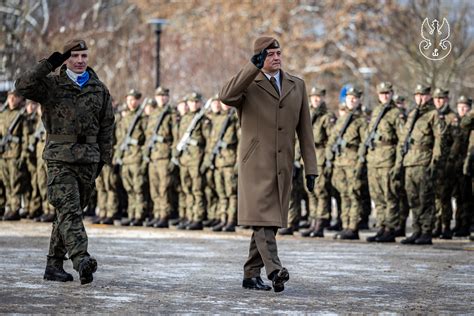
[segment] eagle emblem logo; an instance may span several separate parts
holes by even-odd
[[[441,60],[448,56],[451,51],[452,47],[451,43],[448,39],[450,35],[450,27],[448,22],[446,18],[443,18],[441,26],[439,22],[436,18],[430,24],[428,18],[425,18],[421,26],[421,36],[423,39],[419,44],[419,50],[422,55],[426,58],[430,60],[436,61]]]

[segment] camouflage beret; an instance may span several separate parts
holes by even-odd
[[[161,86],[159,86],[155,91],[155,95],[162,95],[169,96],[169,93],[171,91],[167,88],[165,88]]]
[[[325,96],[326,94],[326,90],[323,88],[312,87],[309,95],[312,96]]]
[[[449,90],[448,90],[441,88],[437,88],[434,90],[433,97],[436,98],[444,98],[449,97]]]
[[[279,43],[275,38],[267,36],[263,36],[258,38],[257,38],[254,43],[254,53],[257,54],[261,52],[261,51],[265,49],[280,48],[280,44]]]
[[[457,102],[458,104],[461,103],[468,104],[466,105],[472,106],[472,98],[468,97],[464,95],[462,95],[458,98]]]
[[[405,101],[407,99],[403,96],[397,95],[395,95],[393,99],[395,103],[400,103]]]
[[[363,92],[360,88],[356,87],[352,86],[354,87],[351,87],[347,90],[346,95],[351,95],[355,96],[359,98],[362,96]]]
[[[140,99],[142,96],[141,92],[139,92],[139,91],[135,89],[131,89],[127,94],[126,96],[132,96],[136,98],[136,99]]]
[[[64,45],[63,49],[63,53],[69,51],[78,51],[87,50],[88,48],[84,40],[78,39],[74,39],[69,41]]]
[[[149,105],[153,107],[157,107],[158,104],[157,103],[155,99],[153,98],[148,98],[146,102],[146,105]]]
[[[377,86],[377,93],[383,93],[392,92],[393,90],[392,84],[389,82],[382,82],[378,85]]]
[[[202,95],[200,93],[196,92],[192,92],[192,93],[188,95],[187,100],[188,101],[201,101],[202,99]]]
[[[431,88],[432,87],[421,84],[417,84],[414,91],[414,94],[429,94],[431,92]]]

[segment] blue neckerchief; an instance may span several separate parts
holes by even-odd
[[[85,70],[84,74],[81,75],[77,77],[77,84],[82,88],[89,80],[90,76],[87,70],[86,72]]]

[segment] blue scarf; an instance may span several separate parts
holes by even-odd
[[[68,76],[71,80],[82,88],[89,80],[90,78],[89,72],[87,71],[79,75],[75,73],[68,69],[67,68],[66,72]]]

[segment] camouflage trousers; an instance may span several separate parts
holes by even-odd
[[[469,177],[471,176],[462,175],[456,183],[455,188],[455,194],[456,202],[457,206],[455,214],[455,224],[457,229],[464,228],[469,228],[474,221],[474,207],[473,190],[474,178]]]
[[[384,168],[372,168],[368,167],[368,175],[370,195],[374,203],[376,212],[377,224],[377,228],[386,228],[394,230],[399,227],[398,200],[394,188],[394,184],[391,179],[390,174],[390,167]]]
[[[309,192],[305,185],[304,188],[308,194],[309,204],[308,206],[310,211],[309,216],[312,219],[320,219],[329,220],[331,216],[331,205],[330,194],[331,186],[330,179],[324,174],[323,170],[323,166],[317,166],[319,176],[316,180],[315,186],[313,192]]]
[[[169,197],[172,177],[168,169],[169,161],[168,159],[161,159],[153,161],[149,164],[149,170],[150,194],[153,206],[153,217],[157,219],[157,218],[166,219],[171,216],[171,206]]]
[[[0,159],[0,171],[2,175],[5,189],[6,208],[7,208],[11,211],[18,211],[21,206],[21,196],[23,192],[24,184],[22,183],[25,178],[25,170],[19,168],[16,159]]]
[[[414,233],[422,233],[431,234],[433,225],[434,205],[434,196],[432,179],[428,174],[427,167],[423,166],[410,166],[405,168],[405,187],[410,208],[412,212],[413,220],[412,228]]]
[[[214,180],[218,197],[218,206],[217,211],[216,218],[226,223],[237,223],[237,175],[235,171],[233,165],[229,167],[221,167],[214,170]]]
[[[215,174],[215,170],[207,169],[205,176],[206,180],[204,190],[205,195],[206,199],[206,203],[207,219],[216,219],[217,217],[219,199],[218,195],[216,191]]]
[[[112,218],[118,210],[119,206],[119,203],[117,191],[117,175],[113,171],[113,169],[109,166],[105,165],[102,170],[100,176],[96,179],[97,199],[97,204],[99,208],[99,217],[104,218]]]
[[[49,202],[47,196],[47,171],[46,162],[42,158],[38,158],[36,166],[36,171],[32,175],[31,181],[32,183],[32,195],[33,199],[31,201],[35,208],[36,203],[40,203],[40,207],[45,215],[54,214],[55,211],[53,206]]]
[[[38,187],[40,183],[38,183],[37,178],[38,169],[37,162],[35,161],[28,160],[27,165],[29,186],[26,190],[24,197],[24,202],[30,216],[39,215],[42,207],[42,202],[39,187]],[[46,183],[45,181],[44,185],[45,187]]]
[[[434,228],[440,231],[445,228],[450,228],[450,224],[453,216],[453,211],[451,201],[453,194],[453,190],[455,186],[455,179],[452,178],[452,175],[445,174],[444,176],[438,176],[436,180],[435,195],[435,213],[433,217],[433,228]]]
[[[72,261],[74,269],[78,270],[79,264],[82,258],[89,256],[87,251],[88,245],[88,238],[82,220],[83,209],[87,206],[91,194],[95,185],[95,178],[98,164],[72,164],[56,161],[47,161],[48,175],[48,197],[49,201],[56,209],[56,215],[53,225],[50,242],[47,265],[54,265],[61,264],[65,257],[66,252]]]
[[[356,178],[353,166],[337,166],[333,168],[332,183],[336,190],[340,193],[341,201],[341,217],[343,229],[358,230],[359,220],[360,222],[360,216],[362,212],[361,195],[362,180]]]
[[[292,171],[297,173],[293,174],[292,188],[290,198],[290,203],[288,213],[288,225],[294,227],[298,227],[301,215],[301,208],[302,192],[304,192],[304,188],[303,171],[301,167],[300,169]]]
[[[144,183],[144,174],[142,166],[140,163],[135,163],[133,164],[124,164],[122,167],[121,174],[123,185],[128,197],[128,209],[127,211],[129,219],[144,219],[145,215],[145,205],[143,189]]]
[[[3,174],[2,177],[0,180],[0,216],[3,215],[3,212],[5,208],[6,199],[5,194],[5,188],[3,180]],[[0,158],[0,168],[2,168],[3,167]],[[0,171],[0,174],[2,174],[2,171]]]
[[[204,208],[203,185],[203,176],[200,174],[199,165],[183,166],[182,164],[180,167],[180,175],[182,191],[184,196],[185,202],[184,202],[186,209],[185,213],[188,220],[195,221],[203,221],[205,213]]]

